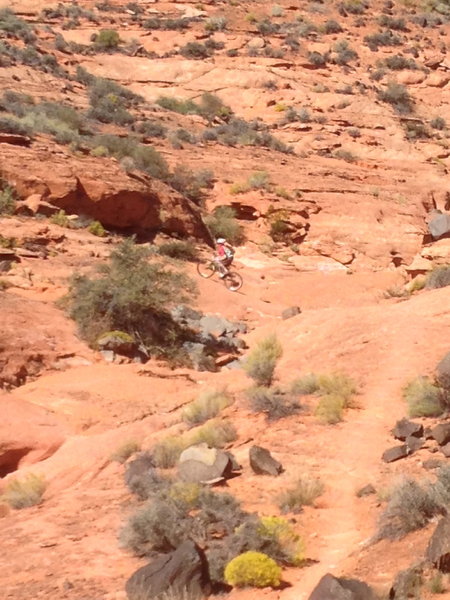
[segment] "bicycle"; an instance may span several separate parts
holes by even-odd
[[[241,288],[243,284],[243,280],[241,276],[235,271],[228,271],[222,278],[224,284],[228,290],[233,292],[237,291]],[[201,262],[197,263],[197,272],[201,277],[206,279],[212,277],[216,272],[220,273],[217,263],[213,260],[211,260],[206,263]]]

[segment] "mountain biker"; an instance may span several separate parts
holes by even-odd
[[[234,257],[235,251],[233,247],[223,238],[217,238],[216,241],[216,254],[213,260],[217,266],[220,273],[220,278],[223,278],[228,272],[228,267],[232,264]]]

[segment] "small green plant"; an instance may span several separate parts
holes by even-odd
[[[319,380],[319,376],[313,372],[308,374],[294,380],[291,385],[291,389],[292,393],[296,394],[305,395],[310,395],[315,393],[319,391],[320,387]]]
[[[270,183],[270,178],[269,174],[265,171],[258,171],[249,176],[248,182],[249,186],[253,189],[267,189]]]
[[[230,421],[217,419],[215,420],[211,420],[195,430],[188,437],[188,446],[202,443],[206,443],[209,447],[216,448],[222,448],[237,439],[237,432],[235,426]]]
[[[9,482],[6,486],[4,494],[0,497],[13,508],[20,509],[32,506],[40,503],[47,485],[44,478],[42,476],[30,473],[22,479],[15,479]]]
[[[429,378],[425,377],[418,377],[409,383],[405,388],[403,392],[403,396],[408,405],[408,412],[410,417],[436,417],[440,415],[444,412],[445,404],[445,392],[439,387],[431,382]]]
[[[236,557],[229,562],[225,569],[225,581],[230,585],[237,587],[243,587],[250,586],[262,588],[265,587],[276,587],[280,585],[282,571],[275,561],[265,554],[259,552],[249,551]]]
[[[285,513],[290,512],[300,512],[303,506],[312,506],[317,498],[323,494],[325,488],[323,483],[318,479],[304,476],[298,479],[293,487],[282,492],[278,497],[278,503],[281,511]]]
[[[69,227],[70,221],[65,211],[61,210],[56,213],[50,216],[50,222],[56,225],[63,227]]]
[[[443,575],[440,571],[436,571],[431,577],[428,583],[429,590],[433,594],[443,594],[446,590],[443,579]]]
[[[203,423],[215,417],[225,408],[231,404],[232,399],[226,390],[207,390],[202,393],[190,404],[185,408],[182,414],[182,420],[192,426]]]
[[[136,441],[134,440],[130,440],[125,442],[121,445],[111,454],[110,459],[112,461],[118,462],[122,464],[126,462],[128,458],[137,452],[141,449],[141,445]]]
[[[110,29],[102,29],[96,37],[94,43],[94,49],[101,51],[107,51],[116,50],[121,42],[120,36],[116,30]]]
[[[327,394],[320,397],[315,413],[315,414],[322,423],[329,424],[335,424],[342,421],[345,405],[342,397],[336,394]]]
[[[296,413],[300,408],[299,403],[288,393],[279,388],[273,388],[260,386],[251,388],[247,391],[247,395],[250,401],[251,407],[254,412],[263,412],[269,420],[276,420]]]
[[[173,258],[181,260],[190,261],[194,261],[198,258],[198,253],[197,249],[193,243],[188,241],[180,240],[173,240],[173,241],[162,243],[158,248],[158,253],[163,256],[167,256]]]
[[[88,230],[91,234],[96,236],[99,237],[104,237],[108,234],[107,233],[102,224],[98,221],[92,221],[88,226]]]
[[[16,201],[15,194],[13,188],[0,179],[0,215],[10,215],[14,213],[16,206]]]
[[[166,469],[174,467],[176,464],[180,455],[187,446],[186,444],[186,440],[182,435],[174,436],[169,436],[157,442],[153,448],[152,455],[155,466],[162,469]]]
[[[255,348],[248,355],[244,364],[244,368],[246,372],[255,382],[259,386],[270,386],[273,380],[276,364],[282,355],[282,347],[278,339],[275,334],[271,334],[259,342]]]
[[[354,162],[357,160],[357,156],[351,152],[347,150],[343,149],[337,149],[333,154],[334,158],[337,158],[343,160],[347,162]]]
[[[283,517],[272,516],[270,517],[261,517],[258,532],[263,538],[273,538],[279,545],[284,555],[283,562],[293,566],[299,566],[305,561],[305,544],[303,539],[293,529],[291,524]]]
[[[223,237],[228,240],[232,244],[241,244],[244,240],[244,235],[243,230],[236,217],[236,213],[232,207],[223,205],[215,208],[212,214],[208,215],[205,219],[205,222],[214,238]]]

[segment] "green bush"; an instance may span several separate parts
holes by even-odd
[[[315,410],[315,414],[322,423],[329,424],[335,424],[342,421],[345,405],[342,397],[336,394],[326,394],[321,397]]]
[[[319,377],[316,373],[310,373],[294,380],[291,385],[291,390],[293,394],[307,395],[314,394],[320,390]]]
[[[225,568],[225,581],[230,585],[237,587],[253,586],[254,587],[276,587],[280,585],[282,570],[273,559],[262,553],[252,551],[248,551],[234,558]]]
[[[0,132],[5,133],[17,135],[29,136],[33,132],[31,128],[24,125],[16,118],[6,116],[8,117],[0,117]]]
[[[218,420],[211,420],[193,431],[188,437],[188,446],[202,443],[206,443],[209,447],[216,448],[222,448],[237,439],[237,432],[235,426],[230,421],[216,419]]]
[[[270,225],[269,234],[274,242],[285,242],[289,233],[290,233],[291,229],[288,222],[282,218],[276,218],[271,221]]]
[[[155,354],[166,355],[180,348],[187,334],[173,320],[169,312],[169,308],[173,302],[182,303],[194,295],[195,287],[192,281],[184,274],[175,272],[159,262],[147,262],[148,250],[135,245],[131,238],[121,243],[111,254],[108,262],[98,267],[95,276],[73,275],[65,302],[70,315],[77,323],[83,337],[92,344],[105,331],[119,330],[133,336],[137,335],[143,344]]]
[[[60,210],[52,215],[51,215],[49,220],[53,224],[63,227],[69,227],[70,221],[65,211],[64,210]]]
[[[446,590],[446,588],[443,581],[443,577],[441,571],[436,571],[429,580],[428,585],[429,590],[433,594],[443,594]]]
[[[278,497],[278,503],[281,511],[285,513],[288,512],[300,512],[303,506],[311,506],[317,498],[323,494],[325,488],[323,484],[319,479],[307,477],[300,477],[293,487],[282,492]]]
[[[14,189],[1,179],[0,180],[0,215],[10,215],[14,213],[16,206],[16,199]]]
[[[184,165],[177,165],[167,181],[172,187],[197,204],[200,205],[204,199],[206,189],[211,189],[214,184],[214,173],[207,169],[194,172]]]
[[[251,409],[255,412],[261,412],[265,414],[269,420],[276,420],[294,414],[299,411],[301,407],[298,402],[291,397],[291,395],[278,388],[263,387],[251,387],[247,392],[251,405]]]
[[[258,386],[270,386],[273,380],[276,364],[282,355],[282,347],[275,334],[271,334],[259,342],[253,350],[248,355],[244,364],[244,369],[249,376],[253,379]]]
[[[183,410],[182,417],[183,421],[192,426],[203,423],[217,416],[222,410],[230,405],[233,400],[226,390],[207,390],[203,392],[191,403]]]
[[[305,561],[305,544],[303,539],[293,530],[292,526],[285,518],[272,516],[270,517],[261,517],[258,528],[258,533],[261,537],[275,540],[278,543],[281,553],[278,559],[285,564],[292,566],[299,566]],[[276,557],[268,553],[273,558],[276,560]]]
[[[30,473],[22,479],[15,479],[7,483],[4,492],[0,498],[14,508],[19,509],[29,507],[40,503],[47,484],[42,476]]]
[[[234,209],[229,206],[219,206],[214,209],[213,213],[209,215],[204,219],[206,224],[210,231],[213,238],[223,237],[232,244],[241,244],[244,240],[244,231],[236,218]]]
[[[421,484],[415,480],[411,479],[404,479],[392,491],[387,505],[380,517],[377,538],[399,539],[408,533],[414,531],[423,527],[434,517],[445,512],[444,508],[440,503],[432,485],[428,483]]]
[[[341,33],[343,30],[341,26],[337,21],[333,20],[328,20],[324,25],[323,29],[325,34],[334,34]]]
[[[433,289],[442,288],[450,285],[450,265],[444,265],[435,268],[427,275],[425,285],[426,289]]]
[[[13,11],[8,8],[2,8],[0,11],[0,31],[4,31],[9,36],[22,40],[27,44],[31,44],[36,40],[36,36],[29,24],[21,18],[16,16]]]
[[[186,438],[180,435],[181,436],[169,436],[156,443],[152,451],[153,460],[156,467],[163,469],[171,468],[175,466],[181,453],[187,448],[187,442]]]
[[[197,249],[193,243],[188,241],[176,240],[175,240],[161,244],[158,248],[158,253],[163,256],[167,256],[173,258],[181,260],[190,261],[194,261],[198,258],[198,253]]]
[[[407,403],[409,408],[408,412],[410,417],[435,417],[439,416],[444,412],[445,406],[445,393],[441,388],[434,384],[426,377],[418,377],[409,383],[405,388],[403,392],[403,396]]]
[[[226,17],[222,16],[215,16],[217,17],[212,17],[206,20],[205,27],[206,31],[211,32],[221,31],[225,30],[227,25],[227,21]]]
[[[126,462],[128,458],[140,450],[141,447],[139,443],[134,440],[129,440],[121,445],[111,454],[110,459],[112,461],[118,462],[122,464]]]
[[[346,65],[353,60],[357,60],[358,56],[357,52],[351,48],[347,40],[341,39],[334,45],[334,50],[337,54],[335,61],[339,65]]]
[[[121,42],[120,36],[116,30],[110,29],[102,29],[96,37],[94,43],[94,49],[101,51],[107,51],[116,50]]]
[[[403,43],[402,39],[398,36],[394,34],[388,29],[374,34],[365,36],[364,39],[365,44],[373,51],[377,51],[379,47],[389,47],[402,45]]]
[[[210,52],[205,45],[198,42],[188,42],[186,45],[181,47],[179,51],[181,55],[185,58],[190,59],[201,60],[206,58],[210,56]]]
[[[404,85],[394,82],[389,82],[386,89],[379,92],[378,95],[379,99],[392,105],[396,112],[400,114],[410,114],[413,110],[413,101],[408,91]]]
[[[96,236],[99,237],[104,237],[108,234],[107,233],[102,224],[98,221],[92,221],[88,226],[88,230],[91,234]]]

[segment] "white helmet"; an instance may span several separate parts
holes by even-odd
[[[218,238],[216,241],[217,244],[222,244],[226,243],[226,240],[223,238]]]

